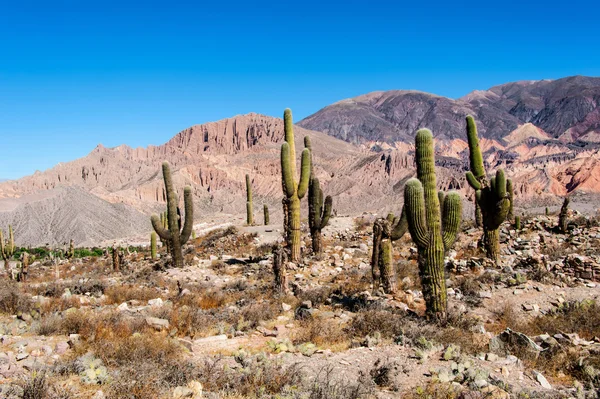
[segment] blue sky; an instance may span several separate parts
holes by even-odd
[[[335,101],[376,90],[415,89],[453,97],[513,80],[555,78],[578,74],[600,76],[600,34],[596,26],[600,5],[591,1],[554,2],[550,1],[458,2],[423,1],[406,4],[397,1],[291,2],[204,2],[58,1],[24,1],[2,2],[0,12],[0,178],[17,178],[85,155],[101,142],[104,146],[161,144],[188,126],[254,111],[279,117],[285,107],[292,107],[296,121]]]

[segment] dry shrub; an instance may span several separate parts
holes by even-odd
[[[405,322],[404,313],[396,312],[390,310],[364,309],[355,316],[348,327],[348,331],[352,337],[359,338],[363,338],[368,335],[372,335],[376,332],[380,333],[382,338],[393,339],[404,333]]]
[[[255,328],[262,322],[275,319],[280,314],[280,308],[276,303],[264,301],[265,302],[253,302],[241,308],[241,316],[249,329]]]
[[[169,319],[170,325],[177,328],[179,336],[188,336],[194,338],[199,338],[222,333],[227,332],[238,317],[233,315],[228,311],[219,311],[215,309],[207,310],[189,307],[184,305],[173,310]]]
[[[30,298],[19,290],[17,283],[11,280],[2,280],[0,283],[0,313],[12,315],[23,312],[29,312],[32,306]]]
[[[117,286],[111,286],[105,290],[106,300],[106,304],[120,304],[132,300],[146,301],[160,297],[161,293],[156,289],[131,285],[121,285]]]
[[[324,320],[316,318],[306,320],[299,321],[297,326],[292,332],[291,340],[295,345],[310,342],[321,348],[334,346],[338,350],[347,349],[350,345],[349,337],[343,324],[339,320],[331,319]]]
[[[236,394],[246,398],[280,397],[275,395],[289,393],[302,382],[301,369],[295,364],[286,366],[276,360],[271,360],[258,356],[244,360],[244,368],[230,368],[221,363],[221,359],[207,359],[204,364],[200,366],[198,380],[208,392],[219,392],[219,394]]]
[[[373,222],[373,217],[361,216],[362,217],[355,218],[354,221],[354,229],[358,232],[364,232],[368,230],[372,227],[371,226]]]

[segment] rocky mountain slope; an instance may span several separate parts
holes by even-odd
[[[464,131],[466,114],[476,115],[489,170],[504,166],[515,183],[517,209],[559,204],[558,197],[575,192],[586,202],[585,211],[595,212],[593,198],[600,193],[600,145],[594,142],[598,129],[599,78],[572,77],[555,81],[519,82],[498,86],[484,92],[474,92],[459,101],[412,91],[377,92],[333,104],[301,122],[296,128],[297,147],[301,149],[304,135],[312,137],[316,170],[326,193],[334,196],[334,207],[338,214],[359,214],[365,211],[398,212],[402,203],[404,182],[414,174],[413,136],[415,129],[429,127],[436,137],[438,183],[441,189],[459,189],[465,196],[465,216],[471,216],[471,190],[466,187],[464,179],[468,150]],[[268,203],[274,223],[281,219],[281,193],[279,153],[283,135],[283,120],[256,114],[248,114],[184,129],[163,145],[141,148],[97,146],[88,156],[18,180],[0,183],[0,228],[5,229],[9,223],[15,224],[17,242],[22,245],[61,244],[73,237],[78,245],[96,243],[150,231],[148,215],[165,208],[165,193],[159,166],[166,160],[172,165],[176,187],[182,190],[187,183],[193,187],[197,221],[224,223],[245,212],[244,175],[249,174],[253,181],[255,212],[262,213],[262,205]]]
[[[484,91],[475,91],[462,98],[456,100],[421,92],[400,90],[371,93],[335,103],[300,121],[299,125],[308,129],[320,131],[353,143],[380,141],[390,143],[410,141],[417,129],[424,127],[430,128],[442,139],[464,139],[464,117],[468,114],[474,115],[478,121],[480,134],[486,138],[506,144],[505,136],[524,123],[531,123],[555,138],[565,142],[573,142],[579,140],[586,142],[598,142],[600,129],[600,78],[574,76],[556,80],[525,81],[503,84]]]

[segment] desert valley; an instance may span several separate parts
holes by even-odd
[[[350,398],[597,398],[600,387],[600,168],[600,77],[573,76],[560,79],[506,83],[456,99],[410,90],[374,92],[336,102],[297,122],[282,106],[283,119],[252,113],[189,127],[161,145],[142,148],[97,146],[86,156],[16,180],[0,180],[0,243],[4,266],[0,280],[0,398],[279,398],[335,399]]]

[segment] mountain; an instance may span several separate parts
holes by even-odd
[[[413,91],[395,91],[375,92],[338,102],[324,108],[299,122],[299,126],[326,133],[352,143],[385,142],[391,144],[398,142],[410,142],[419,128],[428,127],[441,139],[465,139],[464,119],[467,114],[474,115],[478,122],[480,136],[506,144],[505,136],[521,125],[530,123],[564,143],[600,141],[600,78],[575,76],[556,80],[524,81],[499,85],[484,91],[474,91],[462,98],[455,100],[431,94]]]
[[[263,203],[269,204],[272,221],[281,220],[280,144],[283,140],[283,123],[281,119],[255,114],[248,114],[187,128],[162,145],[136,149],[125,146],[109,148],[100,145],[84,158],[58,165],[51,169],[21,179],[0,184],[0,228],[5,229],[11,222],[15,227],[16,242],[21,245],[61,244],[72,237],[78,245],[89,245],[150,231],[149,214],[165,209],[165,193],[160,167],[166,159],[172,166],[174,185],[181,193],[185,185],[192,185],[197,221],[231,221],[233,216],[245,212],[245,174],[251,175],[257,214],[261,212]],[[315,172],[322,182],[325,192],[336,197],[334,207],[339,214],[394,207],[401,199],[401,193],[388,183],[391,177],[396,181],[410,177],[412,158],[405,154],[383,157],[322,133],[295,127],[296,148],[303,148],[303,136],[310,136],[313,143]]]

